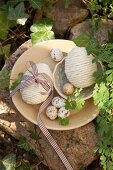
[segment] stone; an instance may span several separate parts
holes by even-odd
[[[40,131],[38,127],[27,120],[20,114],[18,112],[9,98],[9,92],[6,88],[6,90],[0,90],[0,105],[1,103],[0,110],[1,114],[0,115],[0,128],[4,130],[8,133],[9,133],[16,138],[19,138],[20,135],[24,136],[31,147],[35,149],[37,155],[43,155],[45,159],[44,163],[48,165],[49,169],[54,170],[65,170],[65,168],[55,152],[47,140]],[[94,150],[98,142],[98,138],[97,134],[95,130],[95,126],[93,122],[90,122],[90,123],[82,127],[73,130],[65,131],[53,131],[51,130],[50,132],[63,151],[65,155],[72,165],[74,169],[74,170],[78,170],[82,166],[87,166],[93,161],[96,159],[96,155],[94,152]],[[5,65],[3,69],[11,69],[18,58],[21,54],[29,48],[31,47],[31,41],[27,41],[18,48],[15,53],[13,53],[10,57],[8,61]],[[37,142],[30,138],[29,135],[28,130],[32,130],[40,134],[41,138],[41,139],[37,141]],[[3,97],[6,96],[6,98]]]
[[[61,37],[64,36],[64,35],[69,28],[78,23],[84,20],[88,15],[88,11],[84,6],[81,0],[80,1],[76,0],[70,0],[68,8],[65,8],[63,1],[60,1],[56,2],[48,12],[46,12],[45,16],[54,20],[55,22],[54,26],[53,27],[53,31],[54,31],[56,35],[60,35]]]
[[[97,144],[98,140],[97,134],[96,134],[95,130],[95,126],[93,122],[90,123],[84,126],[83,127],[68,131],[50,131],[52,135],[62,149],[68,159],[73,167],[74,167],[74,170],[76,170],[80,169],[81,166],[86,166],[90,164],[94,159],[95,161],[96,156],[94,152],[94,150]],[[51,148],[51,146],[46,147],[42,140],[42,147],[44,147],[44,151],[46,159],[49,152],[49,161],[51,162],[50,164],[54,170],[65,170],[65,168],[63,168],[61,162],[59,161],[57,156]],[[52,165],[52,161],[55,160],[54,165]]]
[[[107,42],[108,40],[108,33],[109,35],[108,31],[109,32],[113,33],[113,21],[111,20],[102,19],[100,22],[99,27],[95,32],[94,36],[98,39],[101,44]],[[91,29],[90,20],[86,20],[86,21],[80,23],[76,25],[71,29],[70,34],[70,39],[72,39],[72,40],[78,36],[83,33],[91,32]]]

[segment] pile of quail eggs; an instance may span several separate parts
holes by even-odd
[[[70,115],[70,111],[65,109],[65,99],[62,98],[58,96],[56,98],[55,96],[52,100],[52,105],[48,106],[46,112],[47,117],[52,120],[54,120],[58,117],[63,119],[64,118],[68,117]]]

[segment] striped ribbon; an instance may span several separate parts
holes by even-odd
[[[32,71],[28,71],[31,73],[31,76],[25,75],[27,76],[23,76],[23,78],[20,84],[10,93],[10,97],[12,97],[18,90],[29,86],[35,82],[39,85],[40,83],[42,86],[46,91],[49,95],[49,96],[46,100],[40,107],[37,115],[37,119],[38,125],[40,129],[45,136],[48,140],[51,145],[54,149],[60,158],[67,170],[73,170],[72,166],[71,165],[65,156],[63,152],[58,145],[50,133],[47,129],[42,121],[40,116],[41,114],[44,110],[50,103],[53,97],[53,84],[51,79],[47,74],[43,73],[38,73],[38,69],[36,65],[36,64],[31,61],[30,62],[30,66],[31,64]],[[46,94],[41,92],[42,96],[43,95]]]

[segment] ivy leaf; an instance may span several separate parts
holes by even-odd
[[[30,146],[27,142],[25,137],[23,136],[22,135],[19,139],[19,141],[17,145],[18,147],[28,152],[31,152],[32,154],[36,154],[34,149],[30,147]]]
[[[3,51],[0,47],[0,55],[3,55],[5,53],[5,54],[8,58],[10,54],[10,50],[11,44],[6,44],[8,45],[3,46]],[[3,52],[4,50],[4,53]]]
[[[76,101],[76,108],[77,110],[81,110],[82,109],[85,102],[84,99],[80,98],[77,98]]]
[[[3,164],[1,160],[0,162],[0,170],[6,170],[5,166]]]
[[[16,162],[16,154],[11,153],[7,155],[6,155],[2,161],[3,164],[6,169],[7,170],[15,170]]]
[[[4,89],[9,87],[9,83],[10,71],[9,71],[5,69],[6,70],[1,71],[0,74],[0,90]]]
[[[58,118],[59,122],[60,125],[64,125],[64,126],[69,124],[69,117],[62,118],[60,117]]]
[[[65,108],[68,110],[76,110],[74,109],[78,110],[81,110],[83,107],[85,102],[84,99],[79,97],[80,94],[82,90],[80,87],[80,89],[76,88],[73,94],[73,95],[68,97],[65,104]]]
[[[31,139],[32,137],[32,139],[37,141],[41,139],[41,137],[39,136],[40,135],[36,133],[31,130],[27,131],[31,134],[29,135]]]
[[[32,170],[32,168],[30,166],[29,162],[24,160],[23,161],[19,166],[14,169],[17,170]]]
[[[24,150],[29,152],[31,149],[30,145],[28,144],[25,137],[21,136],[19,139],[19,141],[17,145],[18,147]]]
[[[8,32],[8,28],[9,28],[8,24],[7,13],[3,11],[0,11],[0,39],[5,40],[7,38]]]
[[[17,20],[17,24],[24,25],[25,25],[26,22],[28,18],[20,18],[18,19]]]
[[[41,9],[41,8],[43,4],[43,0],[37,0],[39,1],[35,0],[29,0],[29,2],[32,7],[32,8],[37,9]]]
[[[25,22],[25,17],[27,21],[27,19],[29,16],[29,15],[25,13],[25,10],[24,3],[22,2],[18,4],[15,8],[9,7],[9,12],[8,19],[11,20],[16,20],[18,22],[20,21],[18,19],[23,19],[23,17]],[[20,22],[20,23],[21,23],[22,22]]]
[[[41,19],[43,20],[39,21],[31,26],[30,29],[30,31],[36,33],[34,32],[43,31],[51,31],[51,30],[53,26],[54,21],[48,18],[44,18],[46,19]]]
[[[18,79],[15,80],[12,84],[10,88],[12,90],[16,88],[20,83],[23,77],[23,73],[19,73],[18,75]]]
[[[54,39],[54,32],[52,31],[39,31],[35,33],[31,33],[30,35],[32,39],[32,43],[33,45],[40,42],[47,40]]]
[[[82,47],[87,47],[89,45],[90,41],[90,36],[86,35],[88,34],[82,33],[84,34],[81,34],[77,37],[73,39],[74,42],[77,46]]]

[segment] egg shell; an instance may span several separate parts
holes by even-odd
[[[97,70],[97,64],[93,62],[94,58],[94,56],[90,54],[91,55],[88,55],[85,47],[77,47],[77,46],[71,50],[65,58],[65,73],[67,78],[69,82],[73,84],[75,87],[79,88],[83,88],[88,87],[95,83],[95,80],[93,75]]]
[[[49,119],[54,120],[56,119],[58,114],[57,113],[57,108],[54,106],[48,106],[46,110],[46,114]]]
[[[58,61],[57,62],[62,60],[63,56],[63,55],[62,51],[58,48],[54,48],[52,49],[50,55],[51,53],[51,57],[54,61]]]
[[[58,117],[65,118],[70,116],[70,111],[66,109],[64,108],[66,107],[61,107],[58,112]]]
[[[45,101],[49,95],[48,91],[47,93],[46,91],[42,86],[41,84],[37,84],[35,81],[34,83],[27,87],[20,89],[20,91],[23,101],[29,104],[39,104]],[[52,73],[48,65],[44,63],[39,63],[37,64],[36,65],[36,66],[38,70],[39,73],[44,73],[48,75],[51,79],[53,82],[53,78]],[[32,76],[31,71],[32,73],[32,69],[30,66],[29,70],[27,70],[24,74],[24,76]],[[44,93],[46,94],[44,95],[42,95],[41,92]]]
[[[65,85],[64,83],[63,90],[64,94],[68,96],[72,94],[73,94],[74,90],[74,86],[70,83],[66,83]]]
[[[52,105],[56,107],[56,108],[60,108],[64,106],[65,106],[65,99],[62,98],[57,96],[58,97],[54,97],[52,100]]]

